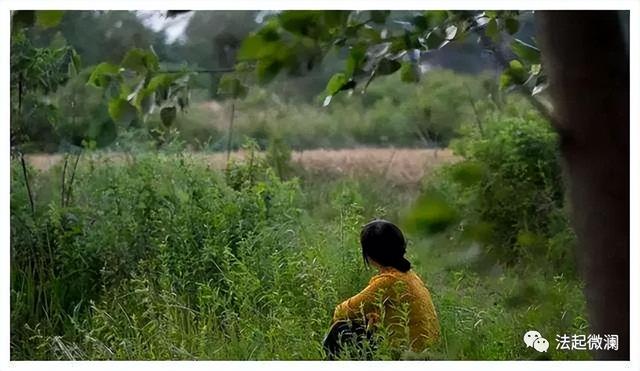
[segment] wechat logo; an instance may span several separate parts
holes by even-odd
[[[544,338],[543,338],[539,332],[534,330],[530,330],[524,334],[523,340],[527,347],[533,347],[536,351],[541,352],[547,352],[549,346],[549,342]]]

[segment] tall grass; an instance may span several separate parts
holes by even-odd
[[[234,165],[226,171],[211,170],[191,156],[151,154],[132,155],[124,162],[88,153],[81,158],[68,204],[60,203],[61,165],[41,174],[29,168],[28,177],[36,206],[32,215],[20,162],[11,161],[11,359],[322,359],[321,340],[330,323],[334,306],[363,288],[373,273],[363,266],[358,244],[359,227],[374,216],[399,220],[416,197],[415,190],[390,187],[379,177],[330,180],[307,176],[283,180],[261,158]],[[584,304],[578,280],[532,266],[525,277],[506,267],[486,275],[465,266],[458,252],[433,245],[444,240],[409,234],[410,259],[431,290],[444,334],[441,343],[422,356],[382,347],[374,359],[420,358],[441,359],[531,359],[539,355],[524,347],[520,335],[532,327],[550,338],[556,333],[585,331]],[[583,352],[564,353],[552,350],[542,357],[557,359],[589,357]]]

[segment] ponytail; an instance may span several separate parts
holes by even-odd
[[[397,262],[394,262],[393,267],[398,270],[402,272],[408,272],[411,268],[411,264],[406,258],[402,257],[400,257]]]

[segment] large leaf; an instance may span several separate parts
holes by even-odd
[[[174,81],[180,77],[180,74],[170,73],[161,73],[163,74],[158,74],[153,77],[149,82],[147,87],[150,91],[154,91],[161,87],[166,88],[170,86]]]
[[[326,93],[331,96],[334,95],[339,92],[342,88],[347,82],[348,81],[347,76],[343,73],[335,73],[331,78],[327,84],[326,89]]]
[[[487,24],[485,30],[485,35],[495,41],[496,41],[499,35],[498,23],[497,22],[496,18],[491,18]]]
[[[353,76],[361,67],[365,58],[366,54],[366,46],[362,45],[358,45],[351,48],[350,51],[349,56],[347,57],[345,73],[349,77]]]
[[[448,11],[444,10],[429,10],[425,12],[425,16],[428,28],[430,29],[441,26],[444,22],[448,19],[449,15]]]
[[[137,112],[136,108],[131,105],[126,99],[122,98],[114,98],[109,102],[108,109],[109,114],[113,121],[118,124],[125,126],[128,126],[137,116]]]
[[[120,71],[120,67],[116,65],[104,62],[96,66],[90,75],[87,83],[96,87],[104,88],[108,86],[109,83],[114,76],[118,75]]]
[[[326,31],[322,24],[322,15],[320,11],[306,10],[291,10],[281,12],[278,17],[282,28],[292,33],[313,38],[321,38],[322,34],[326,32]]]
[[[139,73],[154,72],[159,69],[159,64],[158,57],[151,51],[136,48],[128,51],[124,57],[121,63],[121,67],[135,71]]]
[[[343,26],[347,22],[350,12],[351,11],[339,10],[323,10],[322,13],[322,17],[325,25],[329,28],[335,28]]]
[[[273,40],[267,41],[261,35],[254,34],[245,38],[240,47],[237,54],[237,59],[240,61],[245,61],[265,59],[278,59],[288,52],[288,47],[283,41]]]
[[[508,66],[502,74],[500,78],[500,88],[504,89],[509,87],[513,85],[519,85],[523,84],[526,80],[527,76],[527,72],[521,62],[517,60],[510,61]]]
[[[284,65],[280,60],[274,59],[266,59],[258,61],[256,68],[257,79],[259,84],[265,84],[269,82],[275,78]]]
[[[432,233],[438,233],[445,230],[456,222],[458,218],[457,212],[449,203],[442,194],[430,190],[421,195],[416,202],[412,210],[407,217],[406,222],[408,229],[415,232]]]
[[[44,29],[54,27],[58,25],[62,19],[64,15],[64,11],[60,10],[40,10],[36,12],[36,23],[39,27]]]
[[[526,43],[519,39],[515,39],[511,44],[511,48],[514,53],[523,61],[530,64],[540,64],[540,50],[534,46],[530,44]]]
[[[504,21],[504,26],[508,33],[512,35],[516,34],[518,32],[519,28],[519,22],[517,19],[513,18],[506,18]]]

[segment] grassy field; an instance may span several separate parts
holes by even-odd
[[[425,175],[441,164],[454,162],[458,157],[454,155],[450,149],[416,149],[362,148],[357,149],[329,150],[322,149],[299,151],[293,151],[291,155],[292,164],[309,173],[328,174],[335,176],[361,177],[366,176],[379,176],[397,185],[418,185]],[[64,156],[60,154],[27,154],[24,159],[37,170],[44,171],[61,162]],[[221,170],[226,167],[227,153],[196,153],[192,154],[195,159],[214,169]],[[247,150],[232,151],[229,156],[231,160],[243,160],[247,158]],[[114,153],[109,155],[108,158],[123,160],[126,155]],[[264,152],[257,155],[264,158]]]
[[[435,168],[454,159],[449,151],[438,152],[397,150],[358,150],[335,152],[309,151],[291,156],[304,166],[283,180],[259,157],[248,156],[227,170],[220,170],[220,155],[180,154],[176,155],[140,154],[128,156],[124,161],[95,154],[82,156],[70,186],[71,161],[62,190],[63,165],[54,158],[31,157],[28,175],[35,206],[32,211],[19,161],[12,161],[11,188],[11,359],[322,359],[321,340],[330,323],[334,305],[362,289],[374,272],[363,267],[358,244],[360,225],[377,216],[403,223],[421,192],[415,180],[429,181]],[[461,243],[449,232],[427,235],[408,231],[408,256],[432,293],[444,336],[437,346],[418,356],[405,353],[402,358],[437,359],[589,359],[588,352],[566,352],[553,349],[541,354],[523,346],[522,334],[533,327],[551,340],[558,333],[587,333],[584,302],[579,280],[541,266],[529,265],[515,268],[497,263],[481,269],[475,264],[483,254],[475,243]],[[384,347],[376,354],[375,359],[395,359]],[[340,169],[327,174],[325,168]],[[353,172],[362,167],[371,171]]]

